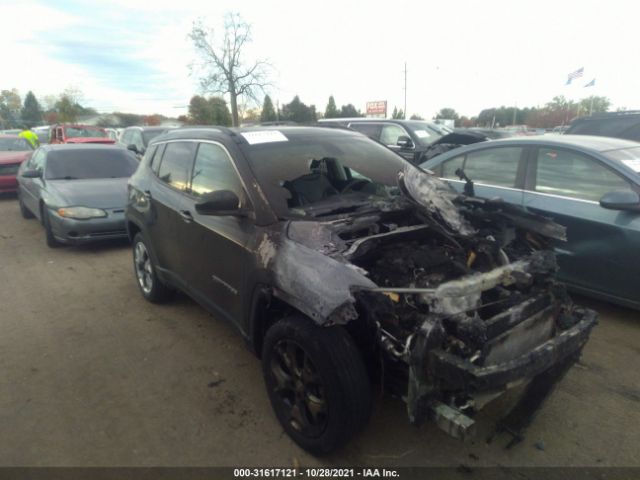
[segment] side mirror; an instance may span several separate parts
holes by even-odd
[[[42,176],[42,172],[38,170],[32,169],[28,169],[30,170],[26,170],[20,175],[24,178],[41,178]]]
[[[630,191],[613,191],[607,193],[601,198],[599,203],[603,208],[617,210],[640,211],[640,197],[636,192]]]
[[[137,145],[132,144],[128,144],[130,145],[127,145],[127,149],[137,154],[141,153],[136,146]]]
[[[240,201],[238,197],[234,192],[227,190],[220,190],[205,194],[204,194],[195,206],[196,211],[202,215],[227,216],[246,216],[247,212],[246,210],[240,208]]]
[[[397,142],[397,146],[401,147],[402,148],[413,148],[414,146],[413,142],[410,137],[402,135],[398,137]]]

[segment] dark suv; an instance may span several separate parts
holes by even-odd
[[[168,300],[175,288],[184,291],[216,316],[231,321],[261,360],[266,386],[275,414],[286,432],[302,447],[318,455],[336,449],[366,424],[371,412],[373,384],[404,400],[412,423],[429,417],[453,436],[464,437],[473,433],[473,412],[514,384],[528,379],[536,400],[525,390],[528,411],[578,357],[595,322],[595,312],[573,305],[561,286],[554,282],[555,259],[549,248],[550,240],[564,237],[563,227],[500,201],[460,196],[440,179],[408,163],[385,147],[356,132],[336,128],[284,127],[251,129],[197,128],[174,130],[154,140],[130,182],[126,224],[133,244],[134,271],[143,296],[152,303]]]
[[[568,135],[590,135],[620,138],[640,142],[640,110],[633,111],[611,112],[595,114],[587,117],[582,117],[575,119],[564,133]]]

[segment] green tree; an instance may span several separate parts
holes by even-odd
[[[328,103],[325,110],[324,117],[327,118],[335,118],[340,116],[340,113],[337,108],[333,95],[332,94],[329,98]]]
[[[392,113],[392,119],[404,119],[405,116],[404,113],[403,109],[399,109],[398,111],[397,107],[394,107],[394,109]]]
[[[214,125],[227,126],[232,126],[232,118],[226,102],[223,98],[219,97],[210,97],[207,102],[210,110],[210,123]]]
[[[312,123],[316,121],[315,105],[308,106],[302,102],[300,100],[297,94],[292,101],[288,104],[283,105],[282,110],[282,117],[283,119],[299,123]]]
[[[191,99],[189,105],[189,113],[190,123],[197,125],[206,125],[210,124],[211,117],[210,114],[209,104],[205,98],[198,95],[194,95]]]
[[[454,120],[454,121],[459,119],[459,114],[452,108],[443,108],[436,114],[435,119],[447,119]]]
[[[358,111],[354,105],[350,103],[346,105],[342,105],[339,114],[336,116],[343,118],[362,117],[364,116],[359,110]]]
[[[598,96],[592,95],[592,96],[585,98],[581,100],[579,106],[580,114],[587,115],[591,112],[592,113],[596,113],[607,112],[611,106],[610,100],[606,97],[602,96]]]
[[[251,26],[243,20],[239,14],[227,13],[224,17],[224,23],[221,36],[216,39],[214,29],[204,27],[201,19],[194,23],[189,36],[193,43],[196,51],[203,61],[200,81],[202,88],[206,91],[223,95],[228,93],[230,98],[232,121],[234,126],[239,126],[238,97],[247,97],[255,101],[258,92],[263,92],[268,83],[270,66],[265,60],[259,60],[246,62],[244,56],[245,48],[251,41]]]
[[[412,116],[411,114],[410,120],[423,120],[425,119],[421,116],[417,114],[413,114]]]
[[[5,128],[14,128],[18,126],[19,115],[22,104],[20,96],[16,88],[11,90],[2,90],[0,93],[0,121]]]
[[[30,127],[37,125],[42,121],[42,110],[39,103],[31,90],[26,95],[24,101],[23,107],[21,113],[22,121]]]
[[[75,122],[78,116],[78,112],[77,103],[74,103],[72,99],[66,94],[62,94],[59,99],[55,104],[55,108],[58,113],[58,120],[61,122]]]
[[[266,95],[264,100],[260,117],[260,122],[269,122],[277,120],[277,115],[274,108],[273,103],[269,95]]]

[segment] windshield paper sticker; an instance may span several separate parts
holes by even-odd
[[[419,138],[423,138],[428,137],[431,135],[425,130],[415,130],[414,132]]]
[[[276,130],[268,130],[264,131],[258,131],[246,132],[240,133],[247,141],[251,145],[264,143],[288,141],[287,137],[281,132]]]
[[[621,160],[623,164],[632,169],[636,172],[640,173],[640,159],[628,159],[626,160]]]

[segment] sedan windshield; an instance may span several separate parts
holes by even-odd
[[[138,163],[134,155],[130,152],[120,148],[102,149],[88,149],[81,148],[50,151],[47,156],[45,178],[49,180],[55,180],[64,179],[68,180],[83,179],[114,178],[121,178],[130,177],[136,170]]]
[[[364,137],[352,135],[307,135],[280,142],[267,143],[245,147],[252,168],[260,185],[279,216],[315,216],[343,211],[362,206],[369,206],[377,200],[391,200],[400,193],[397,187],[398,174],[410,164],[383,146]]]
[[[29,142],[23,138],[0,138],[0,151],[26,151],[33,150],[33,148]]]

